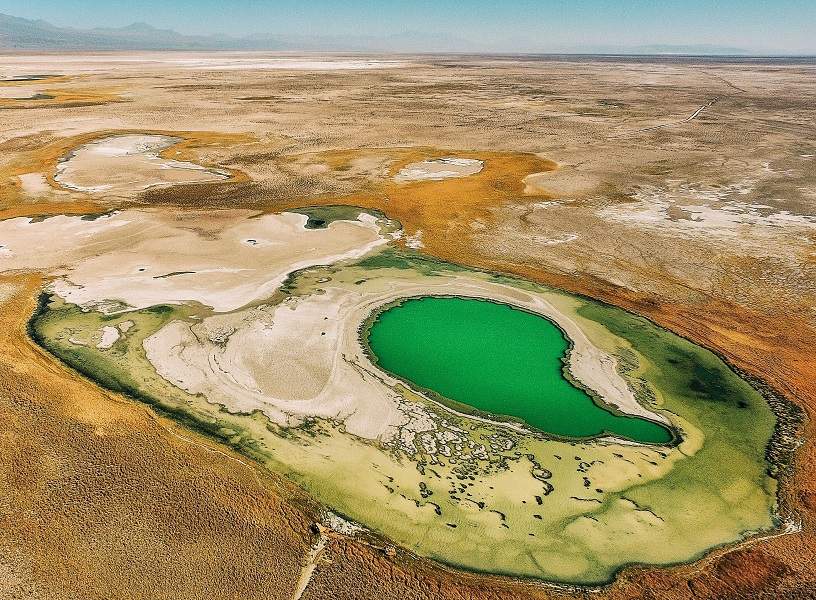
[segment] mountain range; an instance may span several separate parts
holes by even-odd
[[[43,20],[29,20],[0,13],[0,49],[9,50],[188,50],[355,51],[446,52],[460,52],[479,51],[477,45],[454,36],[416,32],[408,32],[385,36],[317,36],[282,34],[258,34],[242,37],[222,35],[185,35],[169,29],[160,29],[146,23],[136,23],[120,28],[104,28],[82,29],[55,26]]]
[[[413,53],[427,52],[436,53],[452,52],[463,53],[489,52],[623,54],[748,55],[749,51],[739,48],[711,45],[668,45],[622,46],[606,45],[548,48],[531,40],[509,40],[500,44],[478,43],[452,35],[417,32],[407,32],[384,36],[261,34],[239,37],[224,35],[187,35],[168,29],[161,29],[145,23],[135,23],[124,27],[81,29],[55,26],[43,20],[30,20],[0,13],[0,50],[14,51],[29,50],[80,50],[92,51],[115,50],[202,50],[320,51],[398,52]]]

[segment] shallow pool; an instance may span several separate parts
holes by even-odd
[[[558,436],[581,438],[610,434],[645,443],[668,443],[674,437],[667,427],[647,419],[617,414],[600,406],[582,389],[569,381],[564,369],[569,343],[560,328],[544,317],[503,304],[483,300],[453,297],[424,297],[411,299],[383,311],[377,316],[367,332],[367,341],[379,367],[430,393],[458,410],[482,412],[517,419],[541,431]]]

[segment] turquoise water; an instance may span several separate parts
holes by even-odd
[[[564,373],[564,362],[569,344],[562,331],[548,319],[507,305],[482,300],[452,297],[425,297],[408,300],[379,314],[368,332],[368,343],[379,366],[410,383],[433,392],[457,409],[469,408],[490,414],[515,418],[541,431],[558,436],[580,438],[610,434],[645,443],[669,443],[674,437],[667,427],[646,419],[616,414],[600,406],[582,389],[573,385]]]

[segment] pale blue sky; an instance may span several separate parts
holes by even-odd
[[[121,26],[140,21],[190,34],[219,33],[238,35],[257,33],[276,33],[318,35],[385,35],[410,31],[448,34],[507,50],[522,49],[531,43],[556,49],[574,46],[662,44],[711,44],[740,47],[750,50],[816,53],[816,0],[662,0],[430,0],[408,1],[370,0],[93,0],[0,0],[0,12],[27,18],[42,18],[57,25],[78,27]]]

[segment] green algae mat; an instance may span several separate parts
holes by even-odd
[[[471,408],[494,415],[516,418],[541,431],[558,436],[587,438],[608,434],[644,443],[666,443],[672,440],[672,434],[666,427],[643,418],[614,414],[596,404],[590,396],[566,377],[564,367],[569,344],[560,328],[546,318],[511,306],[483,300],[454,297],[426,297],[408,300],[381,313],[369,330],[368,343],[380,367],[422,388],[435,393],[442,401],[453,400],[455,408]]]
[[[415,254],[384,250],[353,263],[298,271],[265,307],[250,307],[243,314],[248,318],[262,310],[324,315],[319,303],[334,296],[362,304],[381,298],[384,289],[400,298],[360,329],[383,368],[412,383],[385,388],[407,420],[391,437],[373,441],[348,434],[342,421],[316,418],[290,427],[275,426],[260,410],[249,414],[231,411],[202,394],[190,394],[162,377],[147,355],[145,341],[173,322],[196,324],[212,315],[196,304],[164,306],[106,314],[46,296],[30,324],[31,337],[67,364],[109,389],[127,393],[294,481],[324,505],[419,555],[472,571],[583,585],[605,584],[628,564],[668,565],[694,560],[712,549],[776,528],[776,480],[770,476],[766,451],[776,420],[766,400],[716,355],[626,311],[520,280],[471,271]],[[576,324],[594,346],[615,357],[619,373],[643,406],[668,417],[678,439],[670,445],[637,441],[665,439],[667,433],[657,423],[610,413],[569,380],[562,362],[570,343],[552,321],[501,302],[455,300],[457,287],[487,286],[510,297],[543,299]],[[98,347],[102,327],[119,327],[130,324],[111,348]],[[498,419],[479,419],[475,411],[511,417],[547,434],[533,434]],[[605,430],[633,441],[590,437]],[[437,399],[414,392],[410,387],[434,389]],[[379,381],[360,368],[367,381]]]

